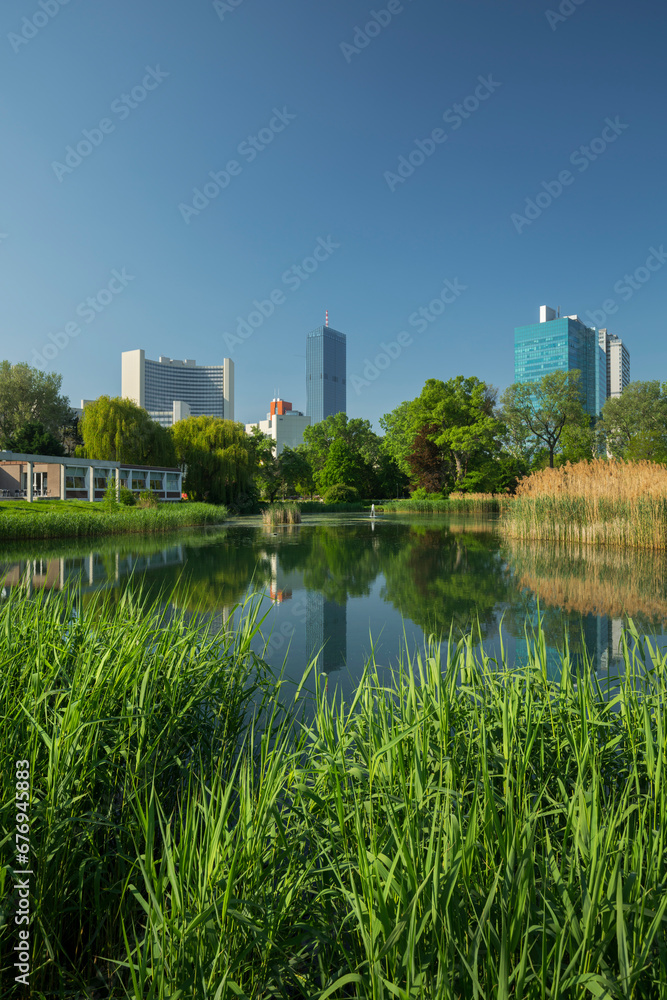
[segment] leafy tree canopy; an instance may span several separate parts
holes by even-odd
[[[185,469],[184,488],[191,499],[221,504],[229,504],[239,507],[252,507],[256,493],[253,480],[257,465],[257,445],[246,432],[243,424],[210,416],[189,417],[175,424],[170,431],[179,464]]]
[[[354,486],[361,497],[390,497],[396,495],[397,489],[401,489],[407,480],[390,453],[385,447],[383,439],[374,432],[369,421],[361,418],[348,418],[345,413],[339,413],[305,429],[303,450],[311,466],[318,489],[323,490],[339,483]],[[335,442],[342,442],[346,447],[345,455],[354,466],[356,479],[349,483],[345,480],[331,480],[329,471],[321,478],[329,458],[330,451]],[[343,453],[338,445],[334,461],[338,462]]]
[[[504,428],[494,412],[496,390],[475,377],[458,376],[445,382],[435,379],[427,380],[421,394],[415,400],[403,403],[391,413],[384,415],[380,422],[386,433],[386,448],[403,470],[409,472],[414,484],[431,492],[445,490],[479,488],[481,469],[492,456],[499,454]]]
[[[607,399],[603,407],[600,429],[606,440],[607,447],[614,458],[633,459],[645,458],[662,462],[667,449],[667,384],[655,381],[636,381],[629,384],[620,396]]]
[[[80,429],[84,443],[83,447],[84,457],[99,460],[121,461],[128,464],[165,466],[172,467],[176,465],[176,454],[173,442],[168,430],[151,419],[146,411],[131,400],[116,397],[103,396],[86,406],[80,424]]]
[[[55,373],[45,373],[24,363],[12,364],[8,361],[1,361],[0,366],[0,447],[7,448],[7,442],[18,434],[29,424],[41,424],[47,432],[57,435],[62,427],[71,420],[72,413],[68,398],[60,395],[62,376]]]
[[[585,428],[590,426],[590,418],[584,409],[581,399],[581,371],[572,370],[567,372],[554,372],[546,374],[539,380],[511,385],[504,393],[501,400],[503,419],[515,440],[528,440],[532,437],[548,451],[549,467],[554,467],[554,458],[565,428]]]
[[[64,456],[65,450],[61,441],[40,422],[28,422],[6,442],[8,450],[17,453],[50,456]]]

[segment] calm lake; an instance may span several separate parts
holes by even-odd
[[[428,636],[459,638],[469,628],[478,628],[485,648],[492,656],[499,653],[499,628],[510,660],[522,660],[525,650],[524,630],[542,615],[548,643],[550,672],[557,672],[557,656],[567,634],[572,652],[579,655],[584,647],[601,677],[614,677],[623,669],[618,647],[628,615],[663,646],[667,607],[666,554],[520,543],[501,538],[494,516],[382,515],[373,520],[365,514],[304,516],[302,525],[268,528],[257,518],[242,519],[223,527],[188,531],[158,539],[134,536],[91,542],[30,542],[0,548],[0,590],[4,597],[12,587],[49,588],[81,587],[81,601],[100,589],[120,593],[125,588],[147,587],[154,596],[169,594],[174,608],[207,615],[221,628],[252,593],[262,594],[263,636],[270,639],[265,659],[276,669],[286,663],[286,675],[298,680],[310,658],[319,653],[319,665],[347,695],[371,651],[382,668],[395,667],[401,649],[421,647]]]

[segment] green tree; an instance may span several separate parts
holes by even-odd
[[[279,464],[275,454],[275,441],[271,436],[262,432],[258,425],[254,425],[248,438],[253,453],[254,465],[254,480],[262,498],[272,503],[282,488],[282,483]]]
[[[6,445],[8,450],[17,453],[62,457],[65,453],[65,449],[56,435],[46,429],[41,422],[28,422],[20,430],[7,440]]]
[[[45,373],[24,363],[12,364],[7,360],[0,362],[0,447],[6,447],[8,441],[18,434],[29,424],[40,423],[48,433],[59,435],[61,428],[71,420],[72,414],[68,398],[60,395],[62,375],[54,373]]]
[[[524,383],[516,383],[508,387],[501,399],[503,420],[515,438],[530,436],[546,448],[549,458],[549,466],[553,468],[555,455],[565,428],[585,428],[590,426],[590,418],[584,409],[581,399],[581,373],[577,369],[566,372],[548,373],[538,380]]]
[[[306,427],[304,431],[304,441],[310,461],[315,472],[323,469],[330,447],[335,440],[343,440],[366,461],[372,463],[379,451],[381,440],[373,431],[369,421],[361,418],[350,418],[344,413],[337,413],[316,424]]]
[[[391,456],[401,471],[409,477],[412,473],[409,458],[412,452],[415,435],[414,401],[404,401],[391,412],[382,416],[379,421],[380,425],[385,432],[385,436],[383,442],[385,451]]]
[[[645,457],[657,461],[664,461],[662,457],[667,449],[667,384],[655,381],[636,381],[629,384],[620,396],[607,399],[602,409],[602,419],[599,425],[609,451],[614,458],[634,458]]]
[[[459,376],[445,382],[435,379],[428,379],[419,397],[409,402],[404,402],[392,412],[384,415],[380,422],[386,432],[385,447],[403,470],[409,472],[414,484],[433,492],[443,490],[477,488],[482,468],[501,452],[504,427],[495,414],[496,391],[478,378]]]
[[[80,424],[80,428],[84,443],[83,448],[84,457],[93,459],[119,461],[127,464],[165,466],[172,467],[176,465],[176,454],[173,442],[168,430],[151,419],[146,411],[131,400],[115,397],[102,396],[86,406]]]
[[[339,485],[357,488],[360,481],[366,473],[365,464],[358,451],[355,450],[350,442],[342,438],[336,438],[332,443],[329,449],[324,467],[315,474],[315,480],[320,492],[325,492],[328,488]]]
[[[407,481],[389,450],[385,448],[384,440],[373,431],[369,421],[361,418],[349,419],[345,413],[339,413],[305,429],[303,450],[312,468],[314,477],[320,488],[318,477],[326,464],[331,446],[336,441],[343,441],[356,457],[358,478],[354,485],[362,497],[375,497],[394,496],[397,486],[402,489]]]
[[[191,499],[235,506],[240,509],[253,504],[256,493],[253,480],[256,471],[257,455],[256,447],[242,424],[216,417],[198,416],[179,421],[171,429],[171,436],[175,447],[178,462],[185,470],[184,489]]]
[[[279,467],[282,486],[285,495],[296,493],[303,495],[312,494],[314,485],[312,468],[305,453],[299,449],[292,449],[286,446],[282,451],[279,457]]]
[[[475,377],[458,376],[445,382],[434,379],[428,379],[415,404],[415,418],[417,422],[427,421],[438,428],[432,440],[454,464],[454,486],[458,487],[465,476],[487,458],[489,454],[500,450],[500,438],[503,428],[494,411],[497,390]]]

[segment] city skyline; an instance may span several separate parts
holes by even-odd
[[[644,1],[631,9],[621,2],[573,4],[571,16],[553,19],[534,5],[485,1],[445,6],[399,2],[400,12],[374,19],[350,0],[315,6],[296,0],[289,13],[267,0],[244,0],[226,14],[210,2],[190,8],[173,3],[62,5],[54,18],[8,0],[0,14],[7,52],[0,69],[8,100],[4,135],[13,155],[0,163],[0,178],[8,197],[0,219],[3,295],[2,357],[60,372],[69,399],[94,398],[109,390],[119,353],[142,346],[149,357],[232,358],[237,369],[238,420],[256,420],[278,388],[304,411],[295,376],[303,366],[303,334],[330,308],[332,325],[347,332],[349,378],[347,412],[377,423],[388,402],[416,397],[427,377],[470,373],[502,389],[513,381],[511,339],[514,325],[531,322],[534,302],[570,303],[586,324],[608,329],[631,345],[634,380],[667,373],[667,346],[661,336],[667,255],[659,222],[665,205],[662,59],[664,6]],[[385,343],[402,347],[384,371],[374,364]],[[442,301],[446,281],[459,291]],[[578,72],[563,74],[564,54]]]

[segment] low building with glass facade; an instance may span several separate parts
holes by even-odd
[[[0,499],[74,499],[98,501],[103,499],[109,483],[115,483],[117,487],[126,487],[136,494],[150,490],[160,501],[171,502],[180,501],[182,493],[182,471],[176,468],[141,466],[118,462],[21,454],[0,451]]]
[[[538,381],[543,375],[558,371],[563,372],[577,370],[581,371],[582,404],[591,417],[599,417],[607,395],[607,357],[599,342],[598,332],[582,323],[577,316],[556,317],[555,311],[544,306],[540,309],[540,322],[515,328],[515,382],[521,383]]]
[[[326,325],[312,331],[307,335],[306,348],[306,390],[307,404],[306,413],[314,425],[330,416],[340,412],[346,412],[346,335],[332,329]]]

